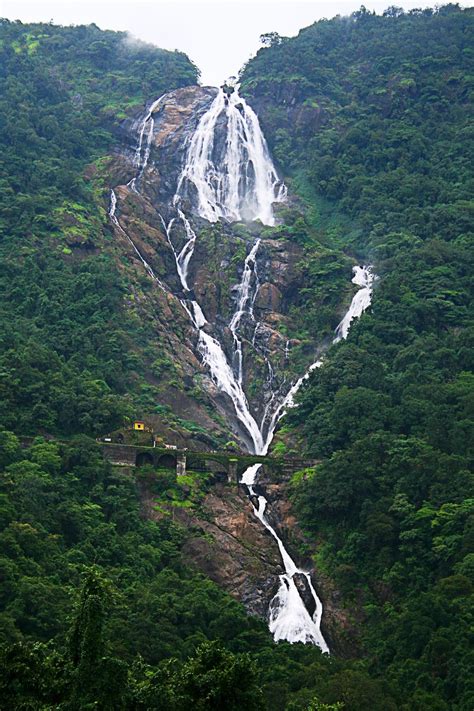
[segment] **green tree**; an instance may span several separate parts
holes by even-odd
[[[114,657],[106,656],[106,646],[104,638],[104,620],[107,606],[111,603],[109,585],[96,569],[91,568],[86,574],[74,619],[70,639],[70,656],[74,670],[71,703],[71,708],[98,708],[107,710],[127,708],[127,668],[125,663]]]

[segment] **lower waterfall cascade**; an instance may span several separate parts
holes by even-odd
[[[277,424],[288,408],[295,406],[294,396],[312,371],[323,364],[324,357],[317,359],[297,381],[273,392],[259,423],[252,412],[244,388],[244,364],[240,329],[243,321],[253,329],[253,343],[259,327],[254,315],[254,304],[259,284],[257,261],[261,240],[255,239],[242,265],[242,276],[236,291],[236,308],[228,324],[233,341],[234,351],[230,359],[226,354],[224,344],[209,332],[209,322],[189,283],[189,268],[199,234],[185,210],[194,198],[193,212],[200,218],[209,222],[224,220],[230,222],[260,220],[264,225],[274,226],[273,203],[285,201],[287,189],[277,175],[256,115],[239,95],[236,87],[223,87],[201,117],[193,134],[187,143],[184,161],[174,196],[168,207],[168,222],[160,212],[163,229],[173,254],[182,292],[177,295],[192,324],[197,336],[196,350],[217,388],[228,396],[240,427],[241,439],[252,453],[265,455],[270,447]],[[266,517],[267,499],[255,490],[261,464],[248,467],[241,478],[241,484],[246,487],[255,515],[277,543],[285,571],[280,577],[279,587],[269,606],[269,628],[275,640],[315,644],[325,653],[330,652],[321,630],[323,605],[314,588],[309,572],[298,568],[288,553],[283,542]],[[141,181],[151,156],[156,113],[166,103],[167,94],[152,103],[138,127],[137,144],[134,156],[136,174],[127,186],[140,195]],[[370,266],[355,266],[352,282],[359,288],[335,332],[333,344],[347,337],[352,322],[370,306],[375,276]],[[166,292],[167,287],[156,275],[120,222],[116,192],[112,190],[110,196],[109,217],[115,226],[131,245],[150,277]],[[295,581],[295,576],[303,577],[314,602],[314,613],[310,615]],[[217,122],[225,119],[226,139],[224,147],[218,151],[214,141]],[[185,236],[184,245],[177,249],[174,231],[179,227]],[[262,354],[267,365],[270,387],[273,379],[272,363]],[[289,352],[289,340],[285,347],[285,359]]]

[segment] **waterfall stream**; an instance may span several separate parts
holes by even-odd
[[[329,653],[329,648],[320,630],[323,610],[322,603],[315,590],[308,572],[298,568],[287,552],[282,541],[265,516],[267,501],[261,494],[258,498],[258,507],[253,506],[256,515],[278,544],[285,570],[284,574],[280,576],[280,585],[277,593],[270,603],[269,627],[276,641],[281,640],[316,644],[324,653]],[[352,320],[359,317],[371,302],[373,282],[375,277],[370,266],[354,267],[355,276],[352,281],[361,287],[354,296],[347,312],[336,330],[333,344],[347,337]],[[271,443],[276,426],[287,410],[295,405],[295,395],[313,370],[322,366],[324,360],[320,357],[308,369],[290,388],[284,398],[275,409],[261,454],[266,454]],[[304,576],[315,606],[315,611],[311,617],[297,587],[294,579],[296,575]],[[245,470],[240,482],[246,485],[252,498],[257,497],[254,489],[261,464],[256,464]]]
[[[283,201],[286,196],[286,188],[277,175],[255,113],[239,95],[236,86],[227,91],[220,90],[209,109],[202,117],[189,143],[185,164],[178,182],[177,194],[180,198],[197,193],[197,213],[210,222],[215,222],[221,217],[229,221],[258,220],[267,225],[274,225],[273,203]],[[225,127],[226,139],[219,145],[215,139],[222,121]]]
[[[253,304],[258,288],[259,283],[256,268],[256,256],[261,240],[257,239],[250,252],[245,260],[243,273],[241,281],[238,287],[238,297],[237,308],[230,321],[229,326],[233,336],[235,348],[235,367],[238,381],[242,386],[243,373],[242,369],[243,365],[242,346],[242,342],[238,334],[238,328],[243,317],[247,312],[253,320]],[[251,284],[252,274],[254,277],[253,298],[251,294]]]
[[[336,330],[336,336],[333,342],[335,343],[347,337],[351,323],[354,318],[359,318],[363,312],[367,309],[371,302],[373,284],[376,277],[371,267],[367,266],[361,267],[357,266],[353,268],[354,276],[351,282],[361,287],[354,296],[347,312],[338,326]]]
[[[238,94],[237,88],[220,90],[200,120],[188,143],[185,159],[171,206],[173,214],[167,225],[161,217],[166,235],[174,256],[182,290],[181,302],[197,333],[197,349],[216,386],[229,396],[249,450],[257,454],[266,454],[279,420],[288,408],[294,406],[294,396],[312,370],[322,365],[321,358],[312,364],[306,373],[283,393],[275,391],[266,407],[260,426],[252,413],[244,390],[242,340],[239,331],[243,321],[253,327],[253,343],[260,324],[254,321],[253,307],[258,287],[257,256],[261,239],[256,240],[245,259],[240,283],[236,291],[236,309],[229,323],[234,343],[233,359],[230,363],[221,343],[207,332],[208,321],[188,282],[190,265],[197,237],[190,220],[184,212],[183,204],[190,200],[198,217],[214,222],[221,218],[229,221],[258,220],[267,225],[274,225],[273,203],[285,200],[287,190],[278,177],[255,113]],[[255,514],[278,544],[285,571],[280,577],[279,590],[270,603],[269,626],[275,640],[316,644],[324,652],[330,652],[320,629],[323,608],[308,572],[298,568],[288,553],[281,539],[266,517],[267,500],[255,491],[260,464],[247,468],[240,481],[247,487]],[[346,338],[352,321],[370,305],[374,275],[370,267],[355,267],[353,282],[360,287],[336,331],[334,342]],[[154,101],[143,119],[139,129],[135,160],[137,173],[128,186],[137,193],[150,157],[155,123],[153,117],[155,111],[166,102],[166,95]],[[117,198],[112,189],[109,214],[112,221],[131,244],[151,278],[164,288],[129,236],[123,229],[116,214]],[[315,612],[310,614],[300,594],[296,580],[303,580],[313,599]],[[186,236],[184,246],[178,251],[173,242],[173,232],[180,223]],[[270,385],[274,377],[271,363],[267,358]],[[218,132],[225,130],[225,141],[216,140]],[[288,358],[289,346],[287,342],[285,353]]]

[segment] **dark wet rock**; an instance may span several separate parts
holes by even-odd
[[[305,574],[301,573],[294,573],[293,579],[300,595],[311,617],[312,617],[316,609],[315,601],[309,585],[308,580]]]
[[[250,101],[257,113],[265,133],[267,125],[274,121],[274,109],[275,105],[279,106],[278,125],[280,129],[297,127],[299,135],[306,137],[314,136],[319,130],[328,117],[324,107],[318,105],[308,96],[308,87],[296,79],[275,83],[269,80],[261,80],[251,92]]]
[[[258,510],[259,505],[258,496],[256,495],[250,495],[249,497],[250,501],[255,508],[256,509]]]
[[[281,305],[282,295],[279,289],[273,284],[267,282],[261,285],[258,290],[255,301],[255,308],[264,312],[278,312]]]

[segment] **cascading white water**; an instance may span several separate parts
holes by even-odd
[[[154,129],[154,122],[153,115],[161,103],[165,95],[162,95],[152,103],[142,122],[139,134],[137,146],[134,157],[134,164],[137,168],[137,174],[128,184],[131,189],[137,192],[137,183],[143,174],[148,164],[150,155]],[[148,130],[144,154],[143,156],[143,143],[145,132],[148,125]]]
[[[371,302],[373,284],[376,277],[370,266],[355,266],[353,269],[354,275],[352,282],[361,287],[356,293],[346,314],[336,329],[336,336],[334,340],[335,343],[347,337],[351,323],[354,318],[359,318],[363,311],[367,309]]]
[[[175,251],[171,237],[171,228],[176,223],[176,219],[172,218],[167,226],[163,222],[169,243],[175,256],[177,269],[184,292],[190,292],[187,279],[189,266],[194,250],[196,239],[196,235],[189,222],[182,210],[177,207],[177,213],[179,218],[183,224],[186,232],[187,240],[179,253]]]
[[[324,652],[329,654],[329,648],[320,630],[323,608],[322,603],[315,590],[308,572],[298,568],[285,549],[281,539],[265,517],[266,499],[262,496],[258,496],[258,508],[253,507],[255,513],[262,523],[276,540],[282,556],[285,572],[280,578],[279,590],[270,604],[270,612],[269,627],[276,641],[283,640],[294,642],[314,643]],[[372,287],[375,276],[370,267],[354,267],[355,276],[353,282],[362,287],[355,295],[345,316],[336,330],[333,344],[347,337],[352,320],[361,316],[371,303]],[[294,406],[295,395],[313,370],[322,366],[324,360],[320,358],[311,365],[308,370],[289,390],[274,412],[261,454],[266,454],[270,445],[278,422],[288,409]],[[293,580],[296,574],[304,576],[315,605],[315,611],[311,617]],[[255,485],[261,464],[257,464],[247,468],[240,481],[247,486],[251,497],[255,497]]]
[[[172,205],[176,214],[164,228],[173,253],[184,296],[181,302],[198,334],[197,348],[217,387],[230,397],[238,420],[253,452],[266,455],[278,422],[288,408],[294,406],[294,396],[312,370],[322,365],[322,360],[317,360],[299,380],[290,387],[284,397],[275,394],[267,405],[260,428],[252,414],[242,385],[243,377],[242,344],[238,331],[245,313],[253,319],[253,305],[258,285],[256,261],[260,240],[256,241],[245,260],[240,284],[237,290],[237,306],[229,324],[233,336],[236,352],[234,372],[219,341],[208,333],[208,323],[188,284],[189,268],[197,237],[181,206],[192,185],[197,196],[196,213],[212,223],[221,218],[231,221],[260,219],[264,224],[274,225],[273,203],[285,199],[287,189],[278,179],[256,116],[235,90],[230,96],[221,90],[200,122],[191,139]],[[298,568],[287,552],[282,541],[265,516],[267,502],[264,496],[256,496],[254,487],[261,464],[247,469],[240,481],[248,487],[251,499],[259,501],[254,513],[277,542],[286,572],[280,576],[280,588],[270,604],[269,625],[275,639],[316,644],[324,653],[329,651],[320,629],[323,609],[308,572]],[[352,319],[358,317],[370,304],[374,275],[369,267],[356,267],[353,282],[361,286],[336,332],[334,342],[347,337]],[[137,184],[149,161],[154,128],[153,113],[162,101],[162,96],[152,104],[141,125],[135,157],[137,174],[128,185],[138,193]],[[130,242],[151,277],[164,288],[116,217],[116,195],[112,190],[109,214],[112,221]],[[302,576],[313,598],[315,611],[311,617],[304,603],[294,579],[296,575]],[[185,244],[178,253],[174,246],[171,233],[178,220],[183,224],[186,235]],[[217,146],[216,132],[222,129],[222,119],[225,125],[226,137],[224,148]],[[272,365],[267,359],[270,381],[273,377]],[[255,323],[253,343],[260,324]],[[145,151],[143,145],[147,124],[148,128]]]
[[[257,475],[261,465],[256,464],[246,470],[241,480],[248,488],[250,496],[258,499],[258,507],[253,506],[254,513],[277,542],[285,569],[285,573],[280,576],[280,588],[270,604],[269,617],[269,628],[274,637],[275,641],[285,640],[294,643],[298,642],[315,644],[325,653],[329,653],[329,649],[320,629],[323,608],[322,604],[313,587],[309,573],[298,568],[286,550],[280,538],[265,516],[267,501],[263,495],[256,497],[254,486]],[[315,611],[312,617],[306,607],[296,585],[294,578],[296,574],[303,576],[314,601]],[[270,443],[272,434],[264,446],[265,454]]]
[[[146,167],[150,156],[151,141],[153,136],[153,130],[154,126],[153,115],[160,104],[165,95],[164,94],[153,102],[144,118],[140,129],[136,151],[135,150],[134,162],[137,167],[140,170]],[[147,124],[149,124],[145,154],[143,158],[142,157],[143,140]]]
[[[267,225],[274,225],[273,203],[283,201],[286,196],[286,188],[277,175],[256,115],[234,86],[231,94],[221,89],[208,110],[202,117],[189,143],[185,164],[178,182],[177,195],[183,197],[189,194],[191,185],[197,197],[197,213],[212,223],[223,217],[227,221],[258,220]],[[219,130],[225,130],[226,140],[220,143],[216,140]]]
[[[238,382],[242,384],[243,373],[242,370],[243,363],[242,342],[238,335],[238,329],[243,316],[247,313],[253,320],[253,303],[258,287],[258,279],[256,271],[256,257],[261,240],[257,239],[251,250],[245,260],[242,278],[237,291],[238,295],[237,308],[229,324],[229,327],[233,336],[235,348],[235,366]],[[251,285],[252,275],[256,278],[253,289],[255,296],[251,298]]]
[[[251,413],[247,399],[240,380],[236,378],[219,341],[206,332],[205,328],[208,323],[200,306],[196,300],[190,299],[182,299],[181,302],[198,332],[198,350],[202,357],[203,364],[207,366],[216,385],[231,398],[238,420],[243,426],[254,452],[258,451],[263,445],[261,432],[254,417]],[[189,292],[187,280],[187,267],[189,260],[185,263],[179,258],[185,251],[188,245],[195,243],[196,236],[182,210],[177,211],[185,225],[188,241],[178,255],[174,249],[170,235],[170,230],[174,220],[164,227],[175,256],[177,269],[184,292]],[[188,253],[190,259],[193,247],[189,247]]]

